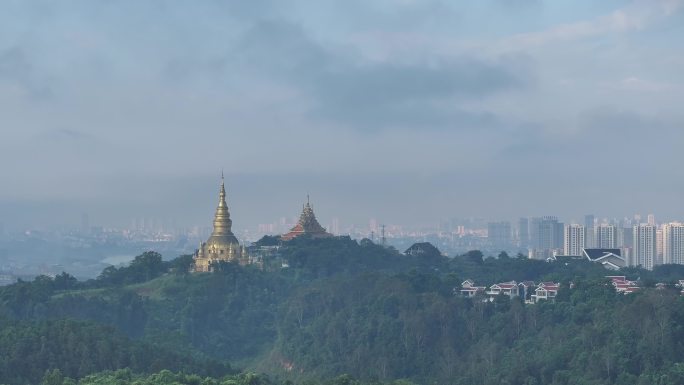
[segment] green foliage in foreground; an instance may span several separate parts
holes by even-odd
[[[519,300],[501,296],[491,303],[444,295],[443,282],[430,275],[413,274],[385,277],[372,274],[351,279],[322,281],[296,292],[289,300],[281,320],[275,355],[303,377],[320,378],[345,372],[362,379],[378,378],[385,380],[408,377],[420,383],[496,385],[501,384],[630,384],[645,383],[678,384],[682,367],[676,364],[684,361],[684,301],[675,290],[651,290],[626,296],[616,293],[605,280],[576,281],[576,288],[560,293],[558,302],[524,306]]]
[[[490,259],[475,251],[449,259],[440,255],[406,256],[368,241],[356,242],[348,238],[300,240],[281,246],[281,253],[292,266],[286,270],[268,271],[228,263],[220,264],[214,273],[187,274],[188,255],[166,262],[156,253],[144,253],[126,267],[108,269],[97,279],[81,283],[64,273],[54,278],[45,277],[0,288],[0,383],[17,384],[38,383],[46,370],[59,369],[62,375],[86,382],[84,375],[130,367],[131,372],[107,372],[96,375],[87,381],[109,381],[126,373],[136,383],[150,379],[150,374],[166,369],[199,375],[180,378],[176,382],[238,381],[238,377],[219,377],[231,373],[226,360],[248,369],[269,374],[273,380],[258,376],[258,383],[277,384],[284,379],[304,384],[358,384],[350,377],[338,377],[346,373],[368,383],[406,378],[420,384],[553,384],[681,384],[684,358],[684,302],[675,290],[650,290],[626,296],[616,294],[602,276],[612,273],[584,260],[550,263],[506,256]],[[454,296],[461,281],[469,277],[482,286],[509,280],[574,282],[577,288],[570,290],[565,286],[555,304],[526,305],[502,296],[491,303]],[[684,272],[673,267],[661,267],[651,272],[632,268],[623,273],[647,286],[659,281],[676,281]],[[207,375],[220,376],[205,381]]]
[[[184,351],[174,351],[142,341],[134,341],[112,328],[90,322],[84,322],[69,320],[35,322],[0,322],[0,381],[13,384],[36,383],[47,369],[59,368],[66,375],[76,378],[107,369],[129,368],[140,372],[157,371],[163,369],[184,370],[206,375],[220,375],[232,372],[231,367],[211,359],[198,359]]]

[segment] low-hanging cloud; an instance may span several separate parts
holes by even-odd
[[[459,101],[482,98],[512,89],[521,89],[531,85],[533,76],[528,57],[512,55],[486,60],[464,55],[426,57],[410,62],[372,61],[342,50],[349,47],[327,47],[309,37],[301,27],[287,23],[270,21],[258,23],[246,33],[231,57],[241,65],[278,81],[284,82],[304,91],[312,100],[314,116],[318,116],[360,129],[394,127],[429,129],[436,127],[454,127],[492,124],[494,114],[487,111],[469,111],[459,106]]]

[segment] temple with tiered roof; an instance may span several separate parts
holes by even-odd
[[[220,187],[219,200],[214,219],[213,228],[213,232],[206,242],[200,243],[199,248],[194,255],[195,271],[202,272],[210,271],[212,263],[223,261],[230,262],[238,262],[242,264],[248,263],[248,256],[244,247],[240,245],[236,237],[232,232],[232,222],[226,200],[226,195],[223,175],[222,173]]]
[[[327,232],[319,223],[316,218],[312,207],[309,201],[309,197],[307,195],[307,201],[304,207],[297,224],[288,233],[281,236],[281,240],[288,241],[297,237],[306,235],[315,238],[323,238],[332,237],[333,235]]]

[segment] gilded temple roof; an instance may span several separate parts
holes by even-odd
[[[321,237],[331,236],[331,234],[327,233],[325,228],[322,227],[316,218],[308,196],[307,197],[307,202],[304,204],[303,209],[297,224],[289,232],[281,237],[284,240],[289,240],[298,236],[306,234]]]

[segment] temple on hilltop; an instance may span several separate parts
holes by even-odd
[[[309,201],[309,197],[307,195],[307,201],[304,207],[297,224],[288,233],[281,236],[281,240],[288,241],[297,237],[305,235],[315,238],[323,238],[332,237],[333,235],[327,232],[319,223],[316,218],[312,207]]]
[[[226,194],[224,184],[224,179],[222,174],[220,187],[219,200],[214,219],[213,228],[213,232],[206,242],[200,243],[199,248],[194,255],[195,271],[200,272],[207,272],[211,270],[211,264],[214,262],[224,261],[229,262],[236,261],[242,264],[246,264],[250,262],[245,248],[241,246],[231,230],[232,222],[226,201]]]

